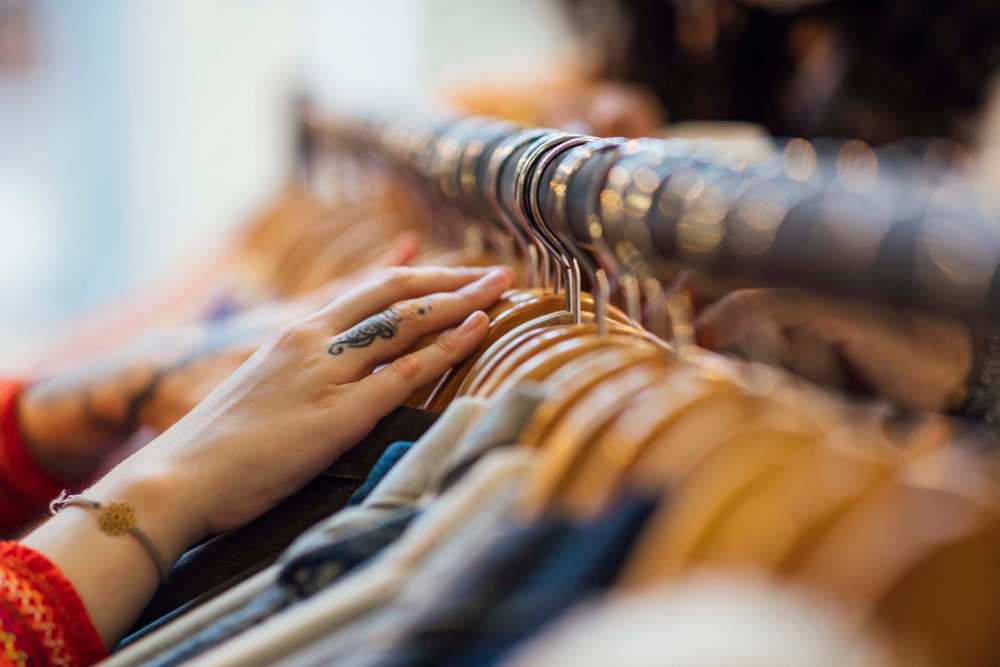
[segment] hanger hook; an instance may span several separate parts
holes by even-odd
[[[519,174],[523,177],[517,191],[521,195],[519,203],[527,224],[541,243],[553,253],[562,269],[560,276],[565,276],[567,309],[571,314],[574,323],[582,323],[582,304],[579,263],[566,246],[547,226],[539,202],[539,194],[542,179],[548,167],[561,155],[567,151],[591,141],[591,137],[576,135],[563,135],[537,147],[532,156],[526,161],[525,170]]]
[[[539,284],[537,248],[512,219],[503,206],[500,196],[500,179],[506,162],[516,150],[548,133],[546,129],[525,129],[517,132],[502,140],[490,153],[485,175],[485,181],[480,184],[480,189],[485,195],[494,216],[510,234],[523,257],[528,260],[528,283],[532,286]]]

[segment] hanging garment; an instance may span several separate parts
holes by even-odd
[[[355,534],[292,560],[283,567],[278,581],[242,608],[146,663],[152,667],[166,667],[180,664],[264,621],[298,601],[314,594],[342,575],[360,566],[401,535],[416,516],[417,510],[398,510],[393,517],[382,524]]]
[[[189,664],[194,665],[268,665],[344,625],[348,624],[391,600],[410,578],[415,568],[434,553],[448,552],[459,564],[491,541],[506,523],[518,493],[535,460],[534,452],[513,449],[503,449],[489,453],[449,491],[427,507],[400,540],[384,551],[377,560],[362,571],[350,574],[327,589],[244,633],[238,641],[227,642]]]
[[[386,515],[401,509],[412,509],[436,492],[438,487],[436,480],[443,461],[447,458],[465,432],[485,408],[485,401],[470,398],[455,403],[396,466],[381,481],[358,506],[348,507],[318,523],[295,540],[282,555],[282,561],[327,545],[354,531],[378,525]]]
[[[324,643],[333,646],[344,646],[348,653],[357,643],[358,638],[372,632],[384,635],[378,628],[399,628],[430,599],[436,599],[444,583],[452,580],[457,573],[463,571],[474,556],[471,551],[444,548],[430,556],[419,568],[414,570],[397,597],[383,608],[374,611],[339,629]],[[527,384],[520,389],[511,392],[496,402],[468,432],[459,446],[453,450],[444,466],[445,471],[441,484],[454,483],[461,479],[461,471],[468,469],[473,463],[491,450],[512,445],[541,402],[542,392],[538,385]],[[469,400],[461,397],[458,402]]]
[[[588,595],[608,588],[618,575],[638,535],[657,504],[656,499],[628,495],[597,520],[577,524],[558,517],[548,517],[527,525],[515,527],[498,537],[490,548],[440,584],[444,590],[427,596],[405,614],[398,613],[395,604],[386,610],[392,621],[370,623],[367,632],[341,632],[341,641],[321,642],[300,659],[292,658],[283,667],[309,667],[332,663],[354,667],[421,665],[488,665],[497,663],[507,652]]]
[[[477,554],[466,553],[460,561],[449,561],[450,570],[441,567],[439,563],[429,564],[412,574],[416,580],[430,581],[431,575],[439,575],[434,586],[416,585],[424,595],[415,595],[410,585],[386,606],[370,615],[340,629],[332,635],[281,663],[282,667],[309,667],[340,661],[364,663],[380,659],[398,643],[402,644],[431,607],[426,594],[431,592],[433,598],[462,594],[459,588],[464,582],[454,580],[472,564],[477,573],[488,567],[491,571],[491,582],[503,586],[530,570],[544,551],[569,534],[573,527],[567,520],[548,518],[526,526],[512,523],[493,536]],[[475,612],[476,603],[469,599],[470,610]],[[372,647],[388,647],[380,652]]]
[[[516,437],[542,400],[543,394],[539,386],[528,385],[505,396],[461,439],[461,443],[449,446],[441,439],[457,430],[441,428],[438,433],[430,432],[426,447],[420,447],[404,460],[398,471],[391,474],[374,491],[368,508],[371,521],[382,520],[387,512],[400,512],[405,507],[411,511],[420,502],[426,502],[457,480],[490,450],[511,445]],[[272,603],[250,604],[251,609],[242,621],[225,622],[229,635],[207,630],[202,633],[212,641],[198,643],[198,653],[252,626],[251,618],[257,621],[277,611]],[[293,554],[305,554],[314,551],[320,552],[329,547],[328,535],[321,524],[306,534],[290,547],[283,560]],[[477,414],[486,407],[481,399],[467,398],[456,402],[464,413]],[[336,526],[351,517],[351,507],[325,522]],[[382,500],[387,498],[395,498],[388,508]],[[413,483],[422,477],[426,482],[420,486]],[[275,596],[267,595],[268,601],[273,601]],[[402,491],[408,488],[410,493],[403,495]],[[233,616],[242,617],[237,611]]]
[[[501,397],[490,407],[451,453],[441,469],[445,471],[439,482],[439,489],[447,489],[488,452],[499,447],[515,445],[518,437],[545,398],[546,392],[542,385],[526,382]]]

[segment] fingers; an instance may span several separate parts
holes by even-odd
[[[482,268],[475,267],[464,268],[418,267],[390,269],[350,290],[317,313],[316,317],[331,334],[342,332],[369,317],[385,310],[397,302],[426,296],[438,292],[451,292],[483,277],[493,269],[506,276],[510,276],[510,270],[502,267]]]
[[[475,311],[458,328],[443,333],[433,344],[399,358],[360,381],[353,387],[360,402],[368,409],[377,412],[378,417],[384,416],[403,403],[413,392],[431,383],[450,368],[463,360],[480,344],[488,329],[488,317],[482,311]]]
[[[473,312],[491,307],[510,285],[509,275],[503,271],[491,271],[483,277],[452,292],[444,292],[398,302],[331,338],[328,344],[328,353],[338,359],[337,375],[344,381],[352,381],[369,373],[373,369],[407,350],[422,337],[459,324]]]

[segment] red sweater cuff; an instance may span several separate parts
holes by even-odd
[[[49,502],[59,494],[66,484],[52,477],[37,463],[28,449],[22,436],[18,419],[17,403],[25,384],[16,380],[0,380],[0,535],[8,534],[41,515]]]
[[[0,664],[17,664],[60,665],[70,667],[88,667],[107,657],[107,651],[75,589],[58,568],[42,554],[16,542],[0,542]]]

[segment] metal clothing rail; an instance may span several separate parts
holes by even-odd
[[[726,141],[671,139],[601,139],[481,117],[419,119],[371,117],[305,122],[315,147],[330,146],[383,160],[416,176],[438,200],[504,230],[526,256],[541,243],[541,253],[585,263],[595,262],[625,287],[664,275],[667,268],[680,266],[761,284],[817,288],[974,317],[990,316],[1000,310],[1000,229],[996,214],[977,190],[946,161],[935,160],[942,144],[912,142],[875,150],[858,141]]]

